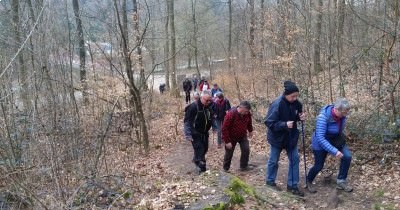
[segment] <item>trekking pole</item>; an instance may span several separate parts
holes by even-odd
[[[305,177],[304,175],[305,181],[305,187],[307,187],[307,165],[306,160],[305,139],[304,125],[304,121],[301,121],[302,132],[302,136],[303,150],[304,166],[304,171]]]

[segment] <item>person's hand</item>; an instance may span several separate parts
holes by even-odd
[[[253,132],[249,132],[248,137],[250,140],[253,136]]]
[[[301,121],[305,121],[307,117],[305,112],[303,112],[299,114],[299,117]]]
[[[225,143],[225,147],[228,149],[232,149],[232,144],[231,143],[227,143],[226,145]]]
[[[339,151],[338,150],[335,156],[336,157],[339,159],[341,159],[343,156],[343,154]]]
[[[289,129],[293,128],[293,125],[294,121],[287,121],[287,123],[286,123],[288,128],[291,128]]]

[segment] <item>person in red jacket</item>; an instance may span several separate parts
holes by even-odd
[[[240,164],[240,170],[245,171],[250,169],[248,164],[250,151],[248,137],[251,138],[253,129],[252,122],[252,116],[250,112],[251,106],[248,101],[241,101],[238,107],[231,108],[225,117],[222,128],[222,139],[225,144],[225,154],[224,158],[223,167],[225,171],[229,171],[230,166],[236,144],[239,143],[241,151]]]
[[[210,86],[207,80],[203,78],[200,82],[199,87],[200,91],[209,90],[210,90]]]

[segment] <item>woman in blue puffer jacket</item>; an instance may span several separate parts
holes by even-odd
[[[316,120],[316,128],[312,138],[312,148],[314,156],[315,164],[310,170],[307,176],[307,187],[309,192],[314,193],[316,192],[312,184],[313,181],[317,175],[322,169],[328,153],[337,158],[340,159],[340,166],[337,178],[337,189],[343,190],[350,193],[353,189],[348,185],[347,180],[348,171],[350,167],[352,156],[350,151],[346,143],[346,139],[343,131],[346,124],[346,118],[350,112],[350,105],[348,100],[339,97],[333,105],[328,105],[322,108]]]

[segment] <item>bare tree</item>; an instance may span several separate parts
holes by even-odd
[[[85,104],[89,103],[88,102],[87,88],[86,73],[86,57],[85,42],[83,33],[83,29],[80,11],[79,4],[78,0],[72,0],[73,2],[73,6],[76,24],[77,24],[77,34],[79,50],[80,66],[80,78],[83,90],[83,96]]]
[[[336,47],[337,59],[338,63],[337,63],[339,75],[339,83],[340,95],[341,97],[345,97],[344,81],[342,67],[342,62],[343,40],[344,27],[345,15],[345,0],[340,0],[338,1],[337,14],[337,26],[336,43]]]
[[[177,86],[176,74],[177,70],[176,61],[176,36],[175,25],[174,6],[174,1],[172,0],[167,0],[168,5],[168,12],[170,29],[171,37],[171,57],[172,55],[171,62],[171,84],[172,82],[171,90],[171,94],[176,97],[179,97],[179,90]]]

